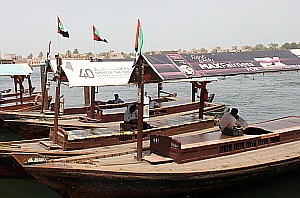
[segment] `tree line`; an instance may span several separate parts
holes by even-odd
[[[258,44],[253,47],[251,46],[244,46],[243,45],[242,50],[253,51],[260,51],[277,50],[285,50],[296,49],[300,49],[300,43],[292,42],[290,43],[285,43],[279,47],[279,44],[273,43],[269,44],[266,46],[262,44]],[[216,48],[214,48],[212,52],[215,53],[216,53],[218,49]]]
[[[243,46],[241,50],[254,51],[259,51],[278,50],[285,50],[296,49],[300,49],[300,42],[296,43],[297,42],[292,42],[290,43],[285,43],[279,47],[279,44],[273,43],[269,44],[266,46],[262,44],[258,44],[253,47],[248,45],[244,46]],[[79,51],[76,47],[73,51],[69,50],[67,50],[65,55],[68,57],[72,57],[73,54],[79,54]],[[124,58],[128,58],[134,56],[135,54],[131,52],[132,53],[128,53],[122,52],[121,53]],[[104,56],[108,55],[109,53],[113,52],[112,50],[110,50],[112,51],[99,53],[99,55]],[[212,53],[217,53],[219,49],[220,50],[221,50],[220,47],[217,47],[212,50]],[[89,60],[89,57],[93,57],[93,53],[91,52],[87,52],[89,53],[85,53]],[[201,53],[206,53],[209,51],[201,47]],[[31,52],[27,57],[27,59],[33,59],[33,55]],[[39,52],[38,57],[41,58],[44,56],[43,52]],[[151,51],[148,51],[143,53],[145,55],[153,54],[152,53]]]

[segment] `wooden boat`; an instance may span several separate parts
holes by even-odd
[[[201,135],[198,142],[192,142],[198,134],[188,137],[168,137],[153,135],[150,141],[150,151],[144,151],[143,140],[142,118],[139,121],[137,139],[137,153],[127,153],[125,148],[121,152],[104,156],[100,153],[87,155],[83,155],[49,160],[39,154],[25,153],[15,153],[11,154],[34,178],[58,192],[63,196],[78,197],[91,196],[112,197],[146,197],[174,195],[182,193],[201,192],[232,187],[271,178],[289,172],[297,170],[300,162],[299,150],[300,118],[295,116],[276,119],[247,127],[244,135],[234,137],[230,136],[224,137],[219,132]],[[155,71],[161,71],[159,67],[171,67],[160,74],[167,78],[169,73],[185,76],[190,80],[191,76],[177,68],[184,64],[195,70],[193,76],[206,76],[231,75],[283,71],[295,71],[300,69],[300,59],[286,51],[270,51],[272,52],[226,53],[219,56],[215,54],[153,56],[140,56],[135,66],[136,72],[132,73],[130,81],[138,81],[140,97],[139,106],[139,118],[143,117],[143,87],[143,81],[155,82],[157,78],[157,73],[153,72],[152,67],[157,67]],[[259,62],[251,61],[258,57],[266,57],[264,56],[276,57],[276,61],[281,59],[283,63],[280,67],[264,68]],[[205,82],[201,88],[201,100],[205,89]],[[176,72],[168,70],[172,67]],[[146,79],[143,74],[148,75]],[[187,139],[187,144],[183,141]]]
[[[58,79],[61,80],[66,78],[69,82],[71,86],[79,86],[94,85],[90,87],[91,92],[89,97],[93,104],[90,104],[90,111],[87,106],[81,107],[64,108],[63,113],[60,113],[58,125],[66,130],[82,129],[90,127],[94,128],[102,125],[95,125],[92,123],[103,123],[121,121],[124,119],[124,114],[127,104],[138,103],[135,101],[119,104],[106,104],[95,100],[95,86],[102,86],[107,85],[107,80],[111,81],[112,85],[118,85],[127,84],[130,75],[125,72],[128,70],[132,71],[132,65],[128,66],[128,61],[123,61],[125,65],[119,65],[122,61],[115,62],[111,61],[107,61],[108,65],[101,65],[101,68],[106,66],[110,72],[109,73],[114,72],[115,68],[111,68],[113,64],[117,63],[117,71],[122,67],[121,71],[126,74],[127,78],[121,77],[122,81],[118,80],[117,83],[106,76],[105,80],[103,82],[103,77],[97,76],[98,80],[93,79],[89,82],[92,79],[80,78],[80,72],[83,70],[77,69],[83,66],[93,68],[100,64],[96,62],[80,61],[71,62],[63,61],[63,70],[65,75],[61,78]],[[55,112],[51,112],[44,110],[42,113],[30,111],[23,112],[11,112],[5,111],[0,113],[0,119],[3,127],[17,131],[27,139],[49,137],[49,128],[53,127],[53,121],[55,116]],[[203,109],[203,113],[222,110],[225,105],[208,102],[203,103],[195,100],[195,92],[196,88],[193,88],[192,96],[192,100],[181,99],[177,97],[163,97],[161,96],[157,99],[160,104],[160,108],[150,109],[150,117],[154,117],[163,115],[179,113],[180,112]],[[79,72],[79,75],[75,75],[70,71],[70,65],[72,66],[73,70]],[[211,78],[206,80],[209,82],[217,79]],[[39,103],[39,107],[43,109],[42,103]],[[100,108],[99,112],[97,112],[95,107]],[[196,79],[190,82],[196,82],[200,80]],[[159,89],[158,94],[162,92],[167,93]],[[60,102],[58,98],[56,103],[60,105]],[[56,106],[52,105],[53,111]],[[111,78],[116,79],[113,74]],[[88,115],[83,115],[80,113],[85,113]],[[81,81],[81,85],[77,83]],[[76,122],[77,118],[80,122]],[[55,72],[58,69],[54,69]],[[46,79],[43,80],[45,83]]]
[[[61,128],[59,128],[58,144],[53,144],[54,132],[53,129],[49,138],[4,142],[0,142],[0,168],[3,172],[0,172],[0,177],[19,178],[26,178],[30,177],[17,163],[9,154],[15,152],[38,153],[42,154],[50,158],[59,158],[67,156],[71,156],[91,154],[101,153],[107,155],[108,150],[112,154],[128,152],[126,145],[137,141],[137,131],[120,131],[120,122],[110,124],[103,124],[101,128],[86,129],[65,131]],[[174,135],[183,134],[201,129],[205,129],[214,127],[214,119],[209,119],[201,121],[195,119],[196,115],[189,112],[162,116],[149,122],[154,127],[150,129],[144,130],[143,139],[148,140],[152,134],[157,134]],[[129,152],[137,151],[135,145],[131,145],[134,149]],[[113,147],[117,145],[123,145],[116,149]],[[190,119],[190,123],[186,121]],[[17,170],[13,170],[15,166]]]
[[[101,123],[88,123],[74,124],[72,119],[62,120],[63,115],[58,118],[57,114],[53,117],[45,117],[45,120],[34,121],[26,120],[16,120],[10,121],[15,128],[17,126],[21,128],[22,124],[25,123],[25,127],[32,123],[32,127],[39,127],[45,125],[53,127],[53,120],[54,122],[54,127],[50,135],[50,141],[40,140],[36,140],[35,143],[27,141],[13,144],[9,143],[1,143],[4,145],[1,149],[2,152],[29,152],[42,153],[48,156],[55,156],[68,155],[68,150],[73,150],[72,155],[78,154],[78,149],[82,149],[81,154],[87,154],[91,151],[87,150],[92,147],[93,148],[126,143],[137,141],[137,135],[136,131],[120,131],[120,122],[114,123],[109,123],[105,122]],[[204,101],[197,102],[193,101],[189,103],[184,102],[184,100],[173,100],[175,101],[162,102],[161,107],[154,110],[153,117],[158,117],[157,120],[164,120],[164,116],[184,119],[184,123],[178,121],[178,119],[173,122],[170,128],[170,120],[167,128],[159,123],[153,123],[154,127],[144,132],[143,138],[148,139],[151,134],[156,134],[161,133],[169,135],[188,132],[190,131],[212,127],[214,124],[214,119],[193,121],[189,123],[183,115],[195,112],[195,109],[199,109]],[[224,109],[226,105],[220,104],[206,103],[206,107],[202,106],[202,113],[205,112],[215,111]],[[103,110],[109,112],[123,110],[118,114],[119,118],[116,117],[116,112],[113,118],[115,120],[123,120],[123,113],[126,109],[122,108],[112,109],[108,108]],[[12,169],[10,166],[1,166],[1,163],[0,165],[3,169],[8,168]],[[78,130],[70,130],[66,132],[65,129],[75,129],[76,126]],[[6,163],[7,155],[3,155],[5,156],[4,162]],[[22,175],[21,170],[15,172]],[[59,100],[56,97],[56,105]],[[58,126],[64,126],[64,129],[60,128]],[[55,131],[55,124],[57,127],[57,131]],[[57,105],[55,109],[58,113]],[[51,119],[50,121],[46,121],[46,119]],[[119,119],[121,114],[122,119]],[[33,117],[35,115],[28,115]],[[49,127],[47,132],[49,133]],[[52,149],[56,149],[53,152]],[[7,172],[6,175],[10,175]]]
[[[27,64],[0,64],[0,76],[10,76],[13,80],[15,91],[15,93],[11,93],[12,89],[8,89],[0,91],[0,111],[11,111],[26,110],[35,109],[39,107],[34,102],[35,98],[41,93],[39,92],[33,92],[35,88],[32,85],[30,76],[33,72],[32,68]],[[29,81],[28,82],[28,87],[26,90],[23,85],[25,80]]]
[[[100,153],[48,160],[37,154],[12,154],[23,166],[28,172],[40,182],[50,187],[64,196],[76,197],[95,196],[101,192],[101,197],[137,197],[166,196],[174,194],[198,192],[205,192],[228,187],[254,183],[259,180],[265,180],[298,169],[300,162],[300,154],[294,150],[299,150],[300,126],[300,117],[286,117],[253,125],[247,128],[251,131],[267,132],[268,134],[236,136],[238,137],[225,136],[217,138],[207,139],[197,143],[181,144],[180,161],[173,155],[177,152],[169,148],[169,153],[175,153],[169,158],[154,155],[143,158],[152,162],[136,161],[134,153],[126,154],[125,147],[122,154],[104,156]],[[162,143],[175,149],[179,142],[174,141],[168,144],[161,139],[157,140]],[[202,135],[195,134],[190,136],[176,138],[190,140]],[[204,136],[221,134],[213,132],[202,134]],[[204,155],[195,157],[195,150]],[[149,151],[143,151],[144,155],[149,155]],[[150,152],[156,149],[150,146]],[[154,136],[152,140],[157,139],[159,136]]]
[[[1,126],[20,133],[24,137],[27,139],[32,139],[49,137],[50,130],[53,126],[54,115],[45,115],[41,116],[41,114],[32,112],[6,112],[1,113],[0,117],[1,123],[0,121]],[[62,115],[59,117],[59,121],[58,125],[65,130],[74,130],[90,128],[95,128],[102,127],[102,124],[112,122],[120,122],[123,120],[126,107],[111,109],[103,109],[102,119],[100,123],[92,123],[79,122],[78,118],[82,116],[80,114],[72,115]],[[162,102],[160,108],[150,109],[150,118],[159,117],[159,116],[175,114],[182,112],[194,111],[195,112],[199,111],[199,102],[189,102],[186,100],[176,100],[178,101]],[[213,103],[205,102],[204,113],[221,111],[225,108],[224,104]]]

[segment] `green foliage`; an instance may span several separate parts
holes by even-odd
[[[246,46],[241,47],[245,50],[253,51],[251,50],[253,50],[253,47],[251,46],[246,45]]]
[[[254,46],[253,51],[263,51],[267,50],[267,46],[266,48],[263,44],[258,44]]]
[[[208,53],[208,50],[204,49],[206,48],[201,48],[201,53]]]
[[[79,51],[76,47],[73,51],[73,54],[79,54]]]
[[[31,52],[27,57],[27,59],[33,59],[33,54]]]
[[[219,50],[215,48],[210,52],[213,53],[217,53],[218,51]]]
[[[71,51],[69,50],[67,50],[66,53],[66,57],[71,57],[72,55]]]
[[[40,52],[39,53],[38,57],[41,58],[44,56],[42,51]]]
[[[279,45],[277,44],[272,43],[267,46],[269,46],[268,50],[277,50]]]
[[[93,57],[93,53],[92,52],[88,52],[87,54],[86,52],[86,59],[91,59],[89,58]]]
[[[299,49],[300,47],[300,43],[297,44],[296,42],[291,42],[293,43],[285,43],[279,48],[284,50],[291,49]]]
[[[298,44],[294,42],[291,43],[291,48],[289,49],[298,49],[300,46],[299,42]]]
[[[148,52],[144,52],[143,55],[151,55],[151,52],[149,50]]]

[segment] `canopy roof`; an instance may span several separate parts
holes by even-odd
[[[144,83],[155,82],[164,82],[178,80],[188,80],[192,81],[206,77],[211,77],[226,76],[244,74],[250,74],[272,72],[300,70],[300,58],[291,52],[286,50],[277,50],[273,51],[262,51],[238,52],[230,53],[232,52],[216,53],[186,54],[149,55],[140,56],[135,66],[136,70],[140,64],[143,64],[145,72],[144,79]],[[128,83],[137,83],[137,73],[133,72]]]
[[[7,76],[24,75],[31,75],[33,72],[32,68],[27,64],[0,64],[0,76]]]
[[[62,68],[64,72],[68,79],[70,87],[93,86],[101,86],[120,85],[124,85],[128,84],[129,78],[132,72],[133,68],[133,60],[123,60],[114,61],[110,60],[101,62],[92,62],[88,60],[62,60]],[[52,68],[55,73],[56,70],[56,60],[52,60],[51,63]]]

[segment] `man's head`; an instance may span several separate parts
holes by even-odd
[[[137,108],[135,104],[134,104],[129,107],[129,111],[132,112],[136,110]]]
[[[236,116],[238,113],[238,109],[234,108],[232,108],[230,114],[234,116]]]
[[[116,99],[120,97],[119,96],[118,94],[114,94],[114,96]]]

